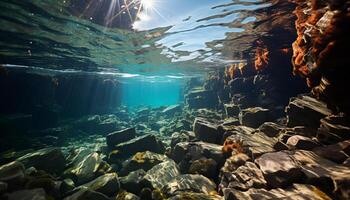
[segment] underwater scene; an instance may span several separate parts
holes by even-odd
[[[350,99],[349,92],[350,0],[0,0],[0,200],[283,200],[350,200]]]

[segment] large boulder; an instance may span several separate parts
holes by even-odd
[[[148,151],[144,151],[146,152],[139,152],[135,154],[135,155],[123,162],[123,166],[121,170],[120,175],[127,175],[129,172],[134,171],[140,169],[147,171],[153,167],[154,166],[162,162],[169,160],[165,155],[155,153]]]
[[[276,152],[272,153],[267,153],[262,155],[262,156],[255,160],[255,162],[259,167],[263,173],[268,185],[272,188],[276,188],[283,187],[287,186],[301,179],[302,177],[302,172],[300,167],[298,163],[295,158],[286,152]]]
[[[221,171],[221,175],[220,190],[222,191],[226,189],[227,188],[231,188],[244,191],[249,189],[252,188],[265,188],[266,186],[266,181],[260,169],[253,163],[248,161],[243,165],[238,167],[238,168],[231,171],[226,171],[228,170]]]
[[[17,161],[18,161],[24,164],[26,168],[33,167],[37,169],[44,170],[48,172],[53,173],[60,174],[64,169],[66,165],[66,161],[64,156],[60,148],[44,148],[32,153],[29,153],[17,159]]]
[[[129,192],[131,192],[135,194],[139,194],[141,191],[143,187],[141,183],[143,179],[143,178],[146,174],[146,172],[142,169],[141,169],[131,172],[126,176],[120,178],[121,187]]]
[[[162,189],[163,194],[164,194],[169,197],[169,196],[173,196],[177,194],[177,193],[189,191],[197,193],[201,193],[208,194],[212,193],[216,190],[216,186],[214,182],[213,182],[207,178],[201,175],[195,175],[185,174],[176,177],[165,185]]]
[[[320,127],[318,128],[317,135],[318,140],[326,144],[332,144],[346,140],[350,139],[350,119],[344,115],[342,114],[338,114],[340,115],[334,115],[328,116],[320,120]]]
[[[330,200],[332,199],[316,187],[311,185],[298,184],[294,184],[293,186],[285,189],[281,189],[281,188],[269,190],[252,188],[247,191],[242,191],[234,189],[225,189],[224,193],[225,199],[230,200],[261,200],[284,199],[292,199],[303,200],[307,199],[318,200]]]
[[[266,133],[264,134],[270,137],[274,137],[278,136],[279,132],[285,128],[285,127],[282,126],[278,124],[271,122],[267,122],[263,123],[259,128],[259,131]]]
[[[70,168],[69,168],[64,172],[64,176],[71,178],[79,185],[90,181],[106,172],[109,172],[111,169],[107,163],[103,161],[100,154],[96,152],[93,152],[85,156],[76,158],[72,163]]]
[[[302,126],[318,128],[320,124],[320,120],[325,117],[329,115],[331,115],[331,110],[328,109],[326,103],[320,101],[310,96],[304,95],[299,95],[301,96],[291,98],[288,105],[285,110],[287,115],[287,124],[289,127]]]
[[[232,104],[224,104],[224,105],[226,116],[231,117],[237,117],[239,115],[240,111],[240,107],[238,105]]]
[[[161,141],[158,140],[155,135],[151,134],[147,134],[122,143],[120,143],[114,146],[114,149],[118,151],[118,156],[119,154],[120,158],[124,158],[128,157],[137,153],[137,152],[150,151],[157,153],[163,153],[164,151],[164,147]]]
[[[164,187],[166,185],[174,178],[180,175],[180,172],[177,165],[174,161],[170,160],[158,164],[148,171],[147,172],[143,179],[142,183],[146,186],[150,188],[156,189],[160,189]]]
[[[25,178],[25,168],[23,164],[17,161],[13,161],[13,162],[0,166],[0,181],[6,183],[9,190],[18,188],[23,185]]]
[[[239,118],[241,125],[244,125],[250,127],[257,128],[262,124],[265,122],[270,120],[270,111],[267,109],[266,109],[259,107],[255,107],[253,108],[249,108],[242,110],[241,111],[239,114]]]
[[[89,188],[89,189],[103,194],[110,197],[118,193],[119,189],[120,189],[120,185],[117,174],[115,173],[108,173],[103,175],[102,175],[90,182],[83,185],[85,187]]]
[[[204,142],[215,143],[221,140],[222,135],[221,135],[217,125],[212,123],[207,120],[203,118],[196,118],[194,122],[193,129],[193,131],[198,139],[204,141]]]
[[[185,97],[186,101],[186,103],[191,109],[206,108],[213,108],[217,106],[218,102],[218,97],[215,91],[211,90],[205,90],[200,88],[196,88],[188,93]]]
[[[288,139],[286,144],[296,149],[311,150],[319,145],[316,141],[308,137],[303,136],[299,135],[295,135],[293,136],[292,136]]]
[[[189,174],[200,174],[206,177],[211,179],[215,179],[217,177],[218,173],[218,168],[217,163],[214,159],[210,158],[209,159],[205,158],[200,158],[202,159],[195,160],[191,163],[189,168],[188,171]]]
[[[136,133],[135,128],[129,128],[127,129],[126,129],[114,132],[111,133],[106,136],[106,141],[108,146],[113,148],[116,145],[120,143],[122,143],[132,139],[136,137]]]

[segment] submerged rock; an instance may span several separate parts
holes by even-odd
[[[178,194],[174,196],[169,198],[169,200],[223,200],[223,198],[221,196],[212,194],[213,195],[204,194],[200,193],[186,192],[179,192]]]
[[[272,188],[276,188],[283,187],[287,186],[301,179],[302,175],[301,169],[298,163],[294,157],[285,152],[276,152],[274,153],[267,153],[262,155],[262,156],[255,160],[255,162],[259,167],[263,173],[268,185]]]
[[[74,194],[71,195],[64,198],[63,200],[110,200],[110,198],[103,194],[89,189],[85,187],[82,187],[76,190]]]
[[[83,185],[85,187],[89,188],[89,189],[103,194],[110,197],[118,193],[119,189],[120,189],[120,185],[117,174],[115,173],[109,173],[101,176],[90,182]]]
[[[193,175],[185,174],[176,177],[169,182],[162,188],[162,192],[167,196],[173,196],[177,194],[177,193],[190,191],[196,193],[201,193],[208,194],[212,193],[216,190],[216,186],[214,182],[213,182],[207,178],[201,175]]]
[[[334,115],[328,116],[320,120],[320,126],[317,132],[317,138],[322,142],[328,144],[333,144],[337,142],[340,142],[344,140],[350,139],[350,133],[349,135],[350,129],[350,119],[342,114],[338,114],[340,115]]]
[[[240,107],[238,105],[232,104],[224,104],[225,112],[226,112],[226,116],[231,117],[235,117],[239,115],[240,111]]]
[[[27,154],[17,159],[17,161],[18,161],[24,164],[27,168],[31,167],[35,167],[37,169],[44,170],[48,172],[53,173],[60,174],[64,169],[66,165],[66,161],[64,156],[60,148],[44,148],[46,149],[41,149],[36,151],[32,153]]]
[[[214,159],[210,158],[209,159],[203,158],[201,158],[201,159],[193,161],[190,166],[188,170],[188,173],[191,174],[200,174],[208,178],[212,179],[216,179],[216,178],[218,174],[218,168],[217,163]]]
[[[255,107],[253,108],[249,108],[242,110],[241,111],[239,114],[239,118],[241,125],[244,125],[250,127],[257,128],[262,124],[270,119],[270,111],[267,109],[266,109],[259,107]]]
[[[139,200],[141,199],[137,196],[135,194],[124,191],[119,193],[118,194],[115,199],[116,200]]]
[[[143,179],[143,178],[146,174],[146,172],[142,169],[141,169],[131,172],[126,176],[120,178],[121,187],[129,192],[131,192],[135,194],[139,194],[141,191],[143,187],[143,186],[141,183]]]
[[[345,140],[347,141],[340,142],[336,144],[326,146],[318,147],[312,150],[316,153],[316,154],[332,161],[340,164],[344,162],[345,160],[349,158],[350,152],[350,140]]]
[[[13,162],[0,166],[0,181],[6,183],[6,188],[11,189],[9,190],[18,188],[23,185],[25,178],[25,168],[23,164],[17,161],[13,161]]]
[[[100,154],[94,152],[84,157],[82,157],[76,160],[71,167],[64,172],[64,176],[72,178],[79,185],[87,182],[92,180],[97,177],[97,176],[102,174],[111,170],[108,164],[103,161]]]
[[[298,199],[303,200],[301,199],[324,200],[330,200],[332,199],[316,187],[311,185],[295,184],[291,187],[284,189],[279,188],[270,190],[262,189],[257,189],[253,188],[246,191],[241,191],[233,189],[225,189],[224,193],[225,199],[230,200],[261,200],[284,199]]]
[[[326,104],[312,97],[305,95],[299,95],[301,96],[291,98],[289,103],[285,110],[287,115],[287,124],[289,127],[302,126],[313,127],[318,128],[320,124],[320,120],[325,117],[329,115],[331,115],[331,110],[328,109]]]
[[[158,164],[148,171],[147,172],[142,181],[144,185],[151,188],[158,189],[162,188],[166,185],[174,178],[180,175],[180,172],[177,165],[174,161],[170,160]]]
[[[299,149],[307,150],[311,150],[316,147],[320,145],[315,141],[310,138],[303,136],[299,135],[295,135],[293,136],[292,136],[288,139],[286,144],[294,148]]]
[[[163,153],[165,149],[161,141],[160,141],[152,134],[147,134],[122,143],[115,145],[114,149],[119,151],[118,156],[119,154],[121,159],[122,158],[128,157],[137,153],[137,152],[150,151],[157,153]]]
[[[162,114],[168,115],[171,116],[178,112],[181,112],[181,106],[179,105],[171,105],[173,106],[169,106],[163,110],[162,109]]]
[[[126,129],[114,132],[111,133],[106,136],[106,141],[108,146],[113,148],[114,146],[132,139],[136,137],[136,133],[135,128],[129,128],[127,129]]]
[[[154,166],[165,161],[170,160],[164,155],[155,153],[148,151],[144,151],[146,152],[139,152],[137,153],[129,159],[124,162],[120,174],[123,175],[127,175],[129,172],[134,171],[140,169],[147,171],[153,167]]]
[[[221,140],[222,135],[220,135],[220,132],[217,125],[210,122],[203,118],[196,118],[194,122],[193,128],[193,132],[194,132],[197,138],[205,142],[214,143],[215,143]]]
[[[186,103],[191,109],[202,108],[213,108],[217,106],[218,102],[218,97],[215,91],[211,90],[204,90],[200,88],[197,88],[193,90],[185,96],[186,102]]]
[[[285,128],[285,127],[282,126],[278,124],[271,122],[266,122],[264,123],[259,127],[259,131],[264,132],[267,136],[272,137],[276,137],[279,133],[279,132]]]

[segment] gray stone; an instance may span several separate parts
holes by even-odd
[[[140,169],[147,171],[153,167],[154,166],[162,162],[169,160],[165,155],[155,153],[148,151],[144,151],[146,152],[139,152],[135,154],[135,155],[123,162],[123,166],[120,172],[120,175],[127,175],[129,172],[134,171]]]
[[[204,142],[215,143],[221,140],[220,135],[220,134],[218,130],[218,126],[210,122],[203,118],[196,118],[194,122],[193,129],[193,131],[198,139],[204,141]]]
[[[272,153],[268,153],[264,154],[254,161],[260,168],[263,173],[268,185],[272,188],[284,187],[289,185],[299,180],[302,176],[301,168],[297,162],[294,157],[285,152],[276,152]]]
[[[135,128],[129,128],[127,129],[126,129],[118,131],[111,133],[106,136],[106,141],[108,146],[113,148],[116,145],[120,143],[122,143],[132,139],[136,137],[136,133]]]
[[[164,151],[164,147],[162,143],[152,134],[147,134],[133,139],[123,143],[121,143],[115,146],[115,150],[118,150],[119,152],[120,157],[123,158],[128,157],[137,153],[137,152],[150,151],[157,153],[163,153]]]
[[[216,190],[216,186],[214,182],[213,182],[209,179],[201,175],[197,175],[183,174],[185,175],[180,175],[176,177],[165,185],[162,189],[161,191],[167,196],[173,196],[180,192],[184,192],[189,191],[197,193],[200,193],[209,194]]]
[[[17,159],[17,161],[23,163],[26,168],[33,167],[34,167],[39,170],[43,170],[52,173],[60,174],[64,169],[66,165],[66,161],[64,156],[60,148],[44,148],[32,153],[29,153]]]
[[[16,189],[23,184],[25,176],[25,168],[23,164],[17,161],[13,161],[13,162],[0,166],[0,181],[8,184],[8,188],[11,189]]]
[[[163,187],[169,183],[172,179],[180,175],[180,172],[177,165],[174,161],[170,160],[158,164],[148,171],[147,172],[143,179],[143,184],[151,188],[158,189],[162,188]]]
[[[253,163],[248,161],[243,165],[232,171],[222,171],[221,174],[220,190],[222,191],[226,189],[227,188],[232,188],[240,190],[247,190],[251,188],[265,188],[266,186],[266,182],[262,173],[260,169],[258,169],[256,165]]]
[[[101,176],[100,176],[92,181],[83,185],[91,190],[98,192],[110,197],[118,193],[119,189],[120,189],[120,185],[117,174],[115,173],[108,173]]]
[[[224,194],[226,200],[273,200],[277,199],[281,200],[283,199],[288,200],[286,199],[301,200],[330,200],[332,199],[316,187],[311,185],[298,184],[294,184],[293,186],[285,189],[281,189],[281,188],[269,190],[252,188],[247,191],[241,191],[234,189],[225,189]]]
[[[287,123],[288,127],[302,126],[319,128],[320,123],[320,119],[321,119],[331,114],[331,110],[328,109],[326,103],[320,101],[310,96],[304,95],[299,95],[301,96],[291,98],[288,105],[285,110],[287,115]]]
[[[121,187],[129,192],[131,192],[135,194],[139,194],[140,193],[142,188],[143,188],[141,183],[143,179],[143,178],[146,174],[146,172],[142,169],[141,169],[131,172],[126,176],[120,178]]]
[[[267,136],[272,137],[276,137],[279,133],[279,132],[285,128],[285,127],[282,126],[272,122],[266,122],[262,124],[259,128],[260,131],[265,133]]]
[[[288,139],[286,144],[290,146],[295,148],[296,149],[311,150],[316,147],[320,145],[315,141],[310,138],[303,136],[299,135],[295,135],[293,136],[292,136]]]
[[[270,111],[267,109],[266,109],[259,107],[255,107],[253,108],[249,108],[242,110],[241,111],[239,115],[240,124],[243,125],[250,127],[257,128],[262,124],[270,119]]]

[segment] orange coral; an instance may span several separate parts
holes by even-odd
[[[267,65],[269,61],[269,52],[267,48],[262,48],[258,47],[256,50],[255,59],[255,68],[257,71],[262,69],[267,66]]]
[[[238,142],[234,140],[227,138],[224,143],[223,147],[222,148],[223,153],[229,155],[234,151],[240,153],[244,152],[243,151],[242,145],[243,146],[242,142]]]

